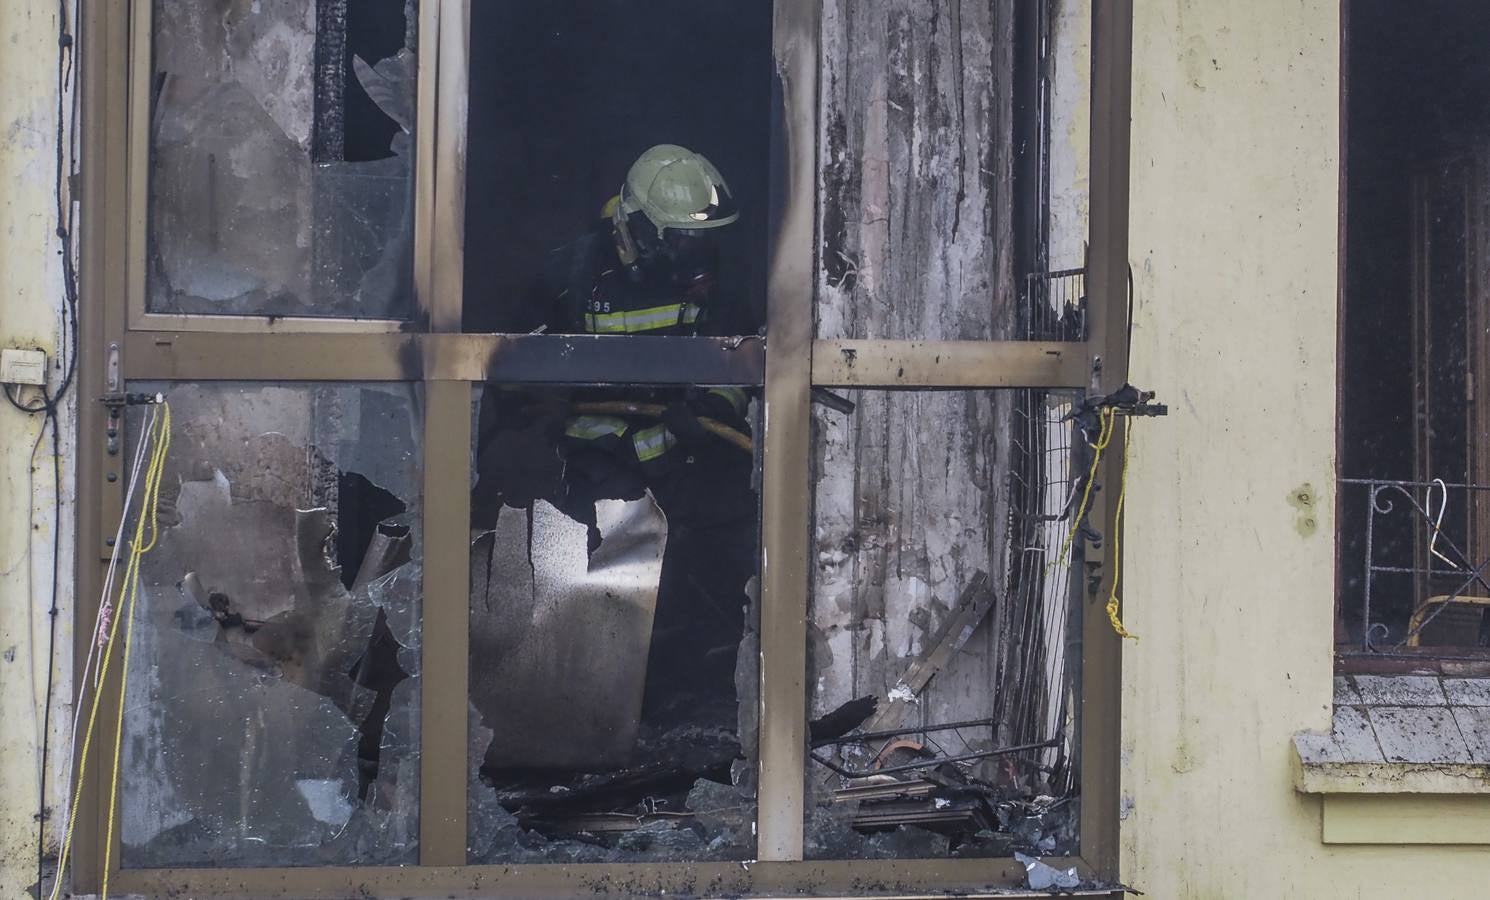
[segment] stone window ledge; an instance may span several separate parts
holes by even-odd
[[[1294,736],[1295,788],[1321,798],[1321,840],[1327,844],[1490,844],[1490,807],[1483,795],[1490,794],[1490,679],[1413,676],[1355,675],[1335,678],[1333,723],[1330,734],[1303,732]]]
[[[1335,677],[1333,726],[1330,734],[1303,732],[1294,737],[1296,756],[1295,787],[1301,792],[1315,794],[1490,794],[1490,679],[1419,676],[1359,675]]]

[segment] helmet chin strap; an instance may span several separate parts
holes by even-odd
[[[645,276],[648,263],[671,260],[662,235],[663,229],[659,228],[659,239],[649,247],[644,247],[642,242],[637,240],[632,228],[630,217],[622,204],[613,216],[613,231],[618,258],[631,280],[640,282]],[[652,225],[648,219],[646,226]]]
[[[639,261],[640,253],[634,238],[631,234],[624,202],[618,204],[615,212],[612,217],[614,238],[619,259],[623,266],[630,272],[637,267]]]

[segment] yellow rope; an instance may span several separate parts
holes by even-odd
[[[1090,445],[1094,452],[1091,464],[1078,509],[1072,521],[1072,526],[1065,538],[1056,559],[1048,565],[1047,572],[1067,562],[1072,545],[1087,511],[1093,486],[1103,451],[1109,446],[1114,426],[1114,411],[1110,408],[1106,408],[1101,411],[1099,434],[1096,442]]]
[[[102,874],[101,899],[107,899],[112,863],[114,825],[122,746],[122,721],[128,672],[129,646],[128,631],[132,621],[140,574],[140,561],[144,554],[154,547],[158,533],[159,492],[167,450],[170,442],[171,420],[169,405],[162,402],[160,413],[153,413],[146,439],[153,444],[145,485],[141,514],[137,522],[127,569],[119,590],[119,603],[127,606],[129,622],[126,626],[122,672],[120,680],[119,707],[109,809],[108,828]],[[78,769],[64,842],[59,856],[51,900],[59,898],[63,879],[73,842],[87,766],[102,696],[101,690],[93,695],[81,752],[78,756]],[[106,683],[122,616],[116,608],[110,627],[99,672],[100,684]],[[145,541],[146,508],[148,512],[150,534],[149,541]]]
[[[1109,447],[1115,431],[1116,410],[1109,406],[1100,410],[1100,425],[1097,440],[1089,445],[1093,450],[1092,460],[1080,502],[1070,529],[1065,538],[1056,559],[1047,566],[1047,572],[1068,561],[1070,551],[1089,507],[1090,498],[1103,453]],[[1139,639],[1124,627],[1119,617],[1120,540],[1122,516],[1125,498],[1129,448],[1132,422],[1128,417],[1125,422],[1122,465],[1119,492],[1113,523],[1113,576],[1111,592],[1106,605],[1106,612],[1114,631],[1122,638]]]
[[[1115,511],[1112,532],[1113,537],[1112,564],[1113,569],[1111,590],[1105,608],[1111,625],[1118,637],[1138,640],[1137,636],[1130,633],[1124,626],[1119,616],[1120,601],[1119,592],[1121,558],[1120,543],[1129,458],[1129,452],[1132,420],[1130,416],[1125,422],[1122,464],[1119,493]]]

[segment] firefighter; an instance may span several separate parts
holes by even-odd
[[[631,167],[619,194],[604,206],[598,227],[550,255],[550,280],[558,285],[563,330],[572,333],[648,335],[709,334],[730,333],[740,304],[720,301],[718,231],[738,220],[738,211],[723,177],[706,158],[674,145],[658,145],[646,151]]]
[[[473,498],[473,525],[490,528],[501,505],[523,507],[541,498],[589,528],[591,553],[600,545],[593,504],[600,499],[635,500],[649,491],[666,517],[668,529],[649,656],[644,718],[654,724],[682,717],[733,726],[735,660],[744,625],[745,584],[756,571],[757,499],[752,486],[752,455],[706,429],[699,419],[721,423],[748,437],[748,396],[741,388],[590,388],[535,402],[533,394],[487,387],[478,434],[478,481]],[[719,230],[738,220],[738,209],[721,173],[703,155],[665,143],[648,149],[631,167],[621,188],[586,234],[550,254],[545,280],[534,293],[540,321],[548,331],[604,335],[715,335],[739,332],[744,306],[719,284]],[[663,407],[661,416],[575,413],[575,406],[622,401]],[[548,401],[550,415],[535,414]]]

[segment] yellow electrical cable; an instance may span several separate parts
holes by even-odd
[[[119,781],[122,759],[122,731],[132,643],[130,639],[140,577],[139,560],[156,545],[158,537],[158,511],[160,487],[166,456],[171,440],[171,411],[168,403],[162,402],[162,426],[151,461],[151,470],[147,472],[146,491],[142,504],[149,507],[150,531],[149,541],[142,546],[138,542],[139,533],[144,530],[137,526],[137,542],[132,548],[133,578],[128,581],[129,591],[126,614],[122,610],[117,613],[126,615],[124,649],[121,670],[118,708],[116,722],[116,742],[113,761],[100,900],[107,900],[113,849]]]
[[[1117,635],[1121,638],[1130,638],[1136,641],[1138,637],[1130,633],[1124,626],[1119,617],[1119,590],[1121,558],[1120,543],[1128,466],[1132,420],[1130,416],[1125,422],[1122,465],[1120,479],[1120,487],[1113,521],[1112,582],[1111,589],[1105,609],[1111,625]]]
[[[170,412],[168,404],[162,403],[163,414],[153,416],[146,440],[153,444],[142,503],[142,513],[137,522],[129,561],[119,591],[119,602],[125,602],[125,591],[129,591],[128,605],[131,622],[138,584],[141,557],[154,546],[157,534],[159,491],[170,435]],[[78,769],[63,845],[58,860],[51,900],[58,899],[73,841],[83,787],[102,695],[100,690],[93,695],[81,753],[77,755]],[[122,727],[116,741],[109,822],[102,879],[101,898],[107,898],[112,858],[114,814],[122,740]],[[116,608],[110,627],[99,672],[100,685],[106,682],[122,617]],[[129,640],[126,630],[124,661],[119,698],[121,726],[127,678]],[[146,545],[145,541],[145,508],[149,508],[150,540]]]
[[[1054,568],[1067,562],[1069,553],[1088,508],[1089,501],[1102,453],[1109,446],[1114,426],[1114,414],[1112,408],[1106,408],[1100,411],[1100,421],[1099,434],[1096,442],[1090,445],[1094,451],[1093,458],[1077,512],[1073,519],[1072,526],[1063,542],[1056,559],[1047,565],[1047,573]]]
[[[1066,562],[1070,551],[1088,509],[1090,497],[1103,452],[1109,447],[1115,431],[1116,410],[1108,406],[1100,411],[1099,435],[1095,443],[1090,445],[1094,452],[1080,503],[1071,528],[1062,544],[1056,559],[1047,566],[1047,572]],[[1115,509],[1113,528],[1113,574],[1112,587],[1106,605],[1106,612],[1114,631],[1122,638],[1139,639],[1125,628],[1119,617],[1120,540],[1122,515],[1124,506],[1132,419],[1128,417],[1125,422],[1122,465],[1118,498]]]

